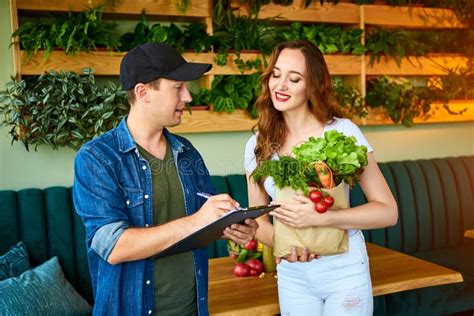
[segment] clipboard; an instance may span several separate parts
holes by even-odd
[[[268,213],[273,210],[279,207],[281,205],[264,205],[260,206],[256,206],[247,208],[239,208],[230,211],[223,216],[219,218],[195,232],[152,257],[153,259],[165,257],[201,248],[220,238],[223,234],[223,230],[230,225],[237,223],[243,223],[248,218],[254,219]]]

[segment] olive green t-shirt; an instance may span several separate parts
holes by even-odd
[[[184,253],[154,260],[154,278],[155,310],[157,315],[197,315],[197,308],[194,263],[191,251]],[[157,158],[138,145],[139,153],[148,161],[152,175],[153,197],[153,213],[154,225],[160,225],[165,223],[186,216],[183,192],[172,154],[171,147],[167,142],[165,158],[162,160]]]

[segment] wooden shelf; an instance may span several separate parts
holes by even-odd
[[[253,119],[243,110],[237,110],[231,114],[208,111],[193,111],[191,115],[186,112],[183,117],[181,125],[170,129],[172,131],[176,133],[224,132],[235,131],[250,131],[253,126],[257,123],[257,120]],[[474,100],[467,100],[465,101],[451,101],[449,105],[452,111],[459,111],[466,108],[468,110],[461,115],[451,115],[443,108],[441,104],[433,104],[432,106],[435,110],[423,117],[417,118],[414,120],[416,124],[456,122],[474,122]],[[367,117],[363,119],[353,119],[353,121],[359,125],[365,126],[392,125],[394,124],[382,108],[371,111]]]
[[[414,120],[414,124],[436,123],[459,122],[474,122],[474,100],[454,100],[449,102],[449,108],[454,112],[458,112],[464,109],[468,109],[461,115],[450,115],[441,103],[435,103],[430,106],[434,109],[424,116],[415,118]],[[359,119],[354,118],[353,121],[359,125],[366,126],[389,125],[393,125],[393,122],[382,108],[378,108],[370,111],[369,115],[365,118]]]
[[[120,62],[124,55],[124,53],[120,53],[103,51],[87,53],[85,52],[78,53],[77,55],[67,55],[62,51],[52,51],[47,60],[44,56],[44,51],[39,51],[37,54],[33,55],[29,61],[25,64],[25,55],[24,51],[20,51],[20,57],[22,61],[21,68],[21,75],[39,75],[47,71],[55,70],[58,71],[62,70],[67,71],[71,71],[80,73],[82,68],[95,68],[95,75],[119,75],[119,70]]]
[[[305,9],[305,0],[294,0],[293,4],[287,7],[271,3],[262,7],[258,17],[262,19],[278,16],[277,21],[350,24],[363,28],[367,26],[376,25],[392,27],[397,26],[408,28],[459,28],[463,27],[452,11],[443,9],[434,9],[415,7],[393,7],[386,5],[359,5],[341,2],[336,5],[327,3],[322,5],[314,1]],[[207,32],[212,33],[212,5],[210,0],[200,0],[190,1],[190,6],[183,15],[177,9],[175,1],[161,0],[121,0],[117,1],[103,0],[12,0],[12,21],[16,21],[18,12],[52,12],[81,11],[88,7],[93,7],[99,4],[105,4],[105,12],[124,15],[139,15],[145,7],[147,15],[176,20],[182,17],[188,20],[204,18],[209,28]],[[400,66],[390,59],[384,59],[379,63],[369,64],[370,56],[336,55],[324,55],[331,75],[338,75],[358,77],[359,86],[364,92],[366,76],[390,75],[395,76],[415,76],[446,75],[448,68],[466,67],[469,59],[460,55],[435,55],[413,58],[404,58]],[[46,71],[61,70],[79,72],[84,68],[95,68],[95,75],[118,76],[120,63],[125,53],[98,51],[71,56],[59,51],[52,52],[46,61],[42,51],[35,55],[26,63],[19,65],[24,59],[24,52],[18,51],[15,56],[17,57],[16,70],[22,75],[40,75]],[[257,123],[244,111],[237,111],[231,114],[196,110],[191,115],[187,113],[183,116],[183,124],[171,130],[178,133],[248,131]],[[454,112],[468,107],[467,112],[460,116],[450,115],[442,108],[424,117],[415,119],[415,123],[461,122],[474,121],[474,101],[454,101],[449,104]],[[184,53],[184,59],[193,62],[201,62],[214,64],[212,69],[200,83],[206,82],[208,88],[214,75],[241,75],[240,71],[234,64],[235,54],[229,54],[227,66],[214,65],[215,53]],[[375,111],[371,111],[368,117],[362,120],[355,120],[362,125],[378,125],[393,124],[382,109]],[[242,53],[239,57],[245,61],[254,60],[258,57],[264,61],[259,53]],[[248,5],[242,5],[235,1],[241,14],[248,14]],[[17,29],[17,24],[13,23],[13,29]],[[243,73],[248,74],[256,70]]]
[[[44,59],[44,52],[40,51],[30,59],[28,63],[21,65],[21,75],[38,75],[51,70],[61,70],[79,72],[84,68],[95,68],[95,75],[118,75],[120,62],[125,53],[101,51],[88,53],[82,52],[76,55],[66,55],[61,51],[55,51],[51,53],[48,59]],[[382,59],[379,63],[369,64],[370,57],[365,55],[366,75],[391,75],[398,76],[447,75],[447,68],[467,67],[468,58],[460,55],[433,55],[431,56],[404,58],[399,67],[393,59]],[[352,55],[324,55],[331,75],[361,75],[361,57]],[[232,61],[236,58],[236,54],[229,54],[227,65],[223,66],[214,65],[208,75],[241,75],[240,71]],[[184,58],[188,61],[193,62],[214,63],[215,53],[183,53]],[[244,61],[258,58],[263,59],[260,53],[242,53],[241,57]],[[25,52],[21,51],[21,60],[25,60]],[[254,70],[243,73],[247,74],[255,71]]]
[[[305,0],[294,0],[293,4],[286,6],[271,3],[267,5],[262,5],[258,15],[259,19],[275,18],[278,21],[290,21],[308,22],[335,23],[358,24],[360,21],[360,17],[359,6],[355,4],[345,3],[331,4],[333,3],[326,3],[322,5],[313,0],[310,5],[305,8],[304,4]],[[249,15],[249,9],[248,5],[242,5],[237,1],[233,1],[232,5],[237,8],[238,6],[238,12],[242,15]]]
[[[36,55],[32,56],[28,63],[21,65],[21,75],[40,75],[46,71],[59,70],[79,72],[84,68],[95,68],[95,75],[119,75],[120,62],[125,53],[110,52],[104,51],[95,51],[90,53],[82,52],[76,55],[66,55],[61,51],[54,51],[49,55],[48,59],[44,59],[44,52],[40,51]],[[327,55],[325,58],[328,64],[329,70],[332,75],[356,75],[360,74],[361,61],[360,56],[344,55]],[[206,74],[213,75],[241,75],[240,71],[232,61],[236,58],[236,54],[229,54],[227,66],[219,66],[214,64],[212,69]],[[214,63],[215,53],[184,53],[183,55],[186,60],[190,62]],[[242,53],[241,57],[244,61],[249,60],[253,60],[259,57],[263,61],[261,54],[255,53]],[[25,54],[22,50],[21,55],[21,60],[25,61]],[[255,70],[243,72],[245,75]]]
[[[381,75],[404,76],[410,76],[415,75],[419,76],[428,75],[445,75],[448,73],[448,69],[457,67],[466,68],[469,60],[467,57],[460,55],[453,54],[445,55],[438,54],[434,55],[429,55],[421,57],[417,57],[403,58],[400,66],[392,59],[382,58],[380,63],[374,62],[374,64],[370,66],[370,56],[365,56],[366,71],[366,75]]]
[[[173,133],[187,133],[210,132],[219,132],[242,131],[250,131],[253,126],[257,123],[257,120],[251,118],[247,112],[242,110],[237,110],[231,114],[225,113],[219,113],[207,110],[208,111],[192,111],[192,115],[187,112],[186,111],[182,119],[182,123],[178,126],[170,129]]]
[[[110,13],[131,14],[141,14],[142,10],[146,9],[147,16],[153,15],[156,16],[171,16],[194,17],[206,18],[212,16],[212,11],[210,1],[206,0],[194,1],[189,1],[189,7],[184,13],[180,13],[176,5],[176,1],[162,0],[122,0],[113,2],[109,0],[16,0],[18,10],[43,11],[49,12],[82,11],[90,7],[94,7],[100,4],[105,4],[104,12]],[[111,3],[116,3],[116,5],[111,5]]]
[[[394,7],[386,5],[363,5],[364,15],[364,23],[372,25],[413,28],[463,28],[464,26],[452,11],[447,9],[415,7]]]
[[[452,11],[448,9],[429,8],[417,7],[394,7],[387,5],[360,5],[348,3],[341,3],[336,4],[328,3],[321,4],[314,1],[307,7],[304,6],[304,0],[295,0],[291,6],[284,6],[271,3],[267,5],[263,5],[259,13],[259,19],[273,18],[277,21],[293,21],[315,23],[362,24],[385,26],[415,28],[463,28],[464,26]],[[238,1],[234,0],[233,5],[237,8],[239,13],[245,15],[249,15],[249,7],[240,5]]]

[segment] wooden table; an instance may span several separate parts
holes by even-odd
[[[265,278],[251,277],[240,278],[234,277],[232,272],[234,264],[229,257],[209,260],[209,313],[215,315],[247,315],[278,314],[279,310],[277,290],[277,281],[274,275],[266,274]],[[393,250],[367,243],[367,247],[370,260],[370,265],[374,296],[432,286],[459,282],[463,281],[462,275],[458,272]]]
[[[474,229],[468,229],[470,230],[466,230],[464,236],[464,237],[473,238],[474,238]]]

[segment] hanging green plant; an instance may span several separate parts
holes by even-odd
[[[474,100],[474,71],[470,68],[463,68],[455,67],[457,68],[448,69],[447,75],[443,76],[433,76],[427,79],[427,85],[433,98],[442,103],[445,110],[451,115],[461,115],[467,111],[467,107],[456,112],[449,107],[450,100]]]
[[[198,93],[193,95],[193,101],[190,105],[212,105],[212,110],[218,112],[224,112],[231,113],[238,109],[247,110],[253,118],[258,116],[254,105],[256,98],[260,92],[260,73],[256,73],[251,75],[239,76],[216,76],[213,81],[211,89],[200,89]]]
[[[134,32],[130,32],[123,34],[120,38],[120,50],[124,51],[128,51],[137,46],[149,42],[159,42],[166,43],[174,47],[181,53],[188,49],[193,49],[197,52],[200,52],[210,50],[213,40],[211,36],[206,33],[206,25],[202,23],[191,23],[183,27],[183,30],[173,23],[168,26],[157,23],[150,27],[143,11],[135,27]]]
[[[367,94],[365,99],[368,106],[372,108],[383,107],[391,119],[396,123],[400,123],[405,126],[413,126],[413,119],[429,112],[431,108],[431,103],[435,102],[435,97],[431,94],[429,89],[425,87],[416,87],[407,81],[402,81],[396,82],[385,76],[380,78],[369,80],[368,85]]]
[[[447,75],[443,76],[433,76],[428,79],[428,85],[432,91],[437,97],[440,100],[444,100],[447,102],[450,100],[474,100],[474,69],[471,67],[464,68],[458,67],[447,69]]]
[[[302,39],[306,39],[314,43],[320,49],[323,54],[331,54],[338,53],[360,55],[365,52],[365,48],[361,43],[362,29],[358,29],[344,30],[340,27],[329,27],[323,24],[304,25],[299,22],[293,22],[289,27],[280,27],[277,33],[280,41],[288,41]]]
[[[413,41],[405,30],[398,29],[394,30],[389,30],[377,28],[370,32],[366,41],[366,48],[368,53],[370,53],[370,63],[379,62],[384,57],[394,59],[399,67],[403,58],[409,56],[419,56],[424,55],[427,48],[427,46],[418,41]]]
[[[426,53],[461,54],[468,56],[474,56],[474,29],[454,29],[444,30],[428,31],[406,30],[405,33],[409,42],[413,43],[413,42],[417,43],[423,49],[420,52]]]
[[[109,50],[117,50],[120,44],[119,37],[117,33],[117,24],[112,22],[103,20],[102,17],[104,6],[97,6],[86,11],[77,13],[58,14],[52,15],[48,18],[40,18],[25,22],[12,34],[12,38],[19,37],[20,46],[26,53],[27,59],[40,50],[45,50],[45,57],[46,59],[54,48],[64,50],[65,54],[75,54],[81,51],[89,52],[100,47],[104,47]]]
[[[366,117],[368,113],[368,109],[364,99],[358,90],[350,86],[344,85],[343,81],[341,77],[332,77],[332,85],[335,97],[338,103],[342,110],[347,116],[352,118],[357,117],[361,118]]]
[[[6,90],[0,92],[0,112],[4,117],[2,125],[9,127],[12,138],[12,143],[20,140],[28,151],[31,145],[36,146],[44,144],[48,145],[55,149],[59,147],[68,147],[77,149],[84,143],[116,126],[128,110],[128,103],[126,99],[126,92],[112,82],[108,82],[104,87],[99,87],[96,83],[92,70],[86,68],[81,75],[71,72],[50,72],[37,77],[28,77],[19,81],[12,80],[7,83]]]
[[[264,55],[269,55],[274,47],[278,42],[276,30],[276,27],[271,25],[269,19],[259,20],[256,15],[242,16],[234,16],[231,9],[226,9],[221,5],[217,5],[213,13],[214,31],[213,39],[214,45],[214,50],[220,54],[233,50],[239,58],[241,51],[257,50]],[[224,58],[220,58],[220,62],[224,62]]]
[[[250,71],[254,69],[257,71],[261,71],[262,65],[262,61],[259,57],[254,60],[249,60],[245,61],[240,58],[236,58],[235,60],[234,58],[234,63],[235,63],[242,74],[247,70]]]

